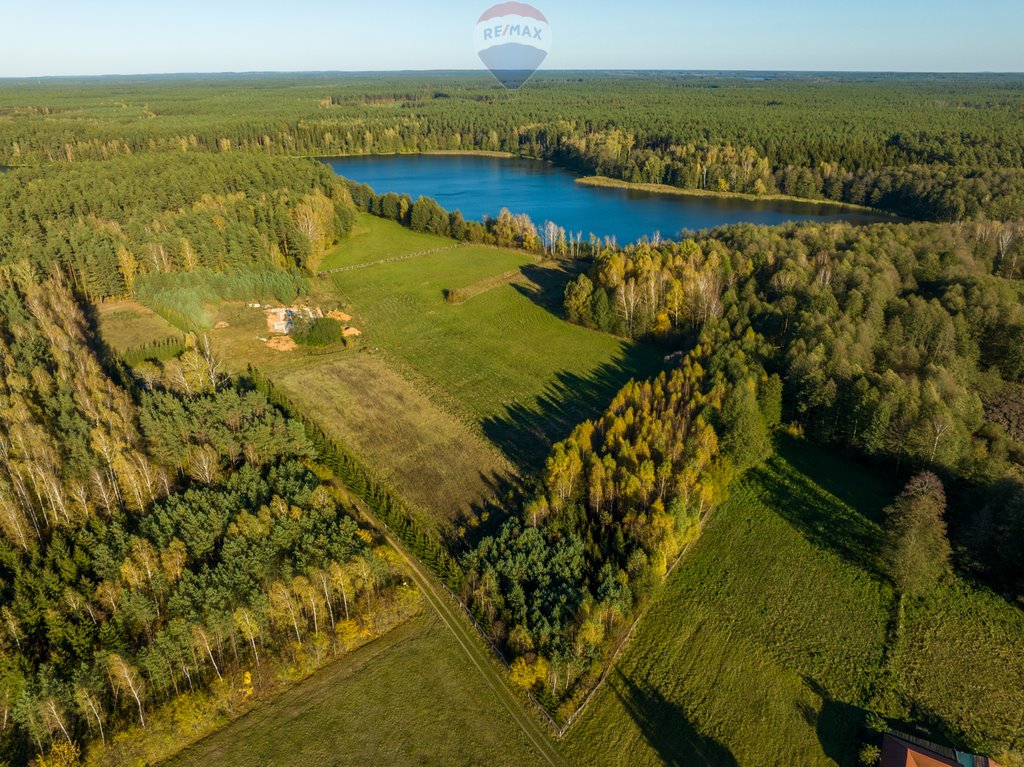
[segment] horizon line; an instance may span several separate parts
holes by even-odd
[[[490,76],[490,71],[483,69],[434,68],[430,69],[313,70],[258,70],[111,72],[95,74],[0,75],[0,82],[54,80],[80,80],[122,78],[277,76],[306,76],[430,75],[473,75]],[[690,69],[676,68],[584,68],[540,69],[533,77],[542,77],[547,74],[573,74],[578,73],[601,74],[737,74],[850,75],[936,75],[959,76],[977,75],[1002,76],[1024,76],[1024,70],[922,70],[900,69],[739,69],[705,68]]]

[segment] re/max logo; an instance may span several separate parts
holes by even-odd
[[[542,29],[538,27],[531,27],[527,25],[511,24],[507,24],[486,28],[484,31],[484,40],[488,40],[514,36],[523,37],[538,40],[542,40]]]

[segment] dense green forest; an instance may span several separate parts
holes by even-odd
[[[245,697],[290,674],[285,663],[311,669],[393,623],[410,604],[392,559],[309,467],[313,451],[301,425],[286,418],[245,380],[226,379],[208,354],[194,348],[136,377],[115,368],[99,353],[86,316],[60,277],[39,282],[25,263],[3,271],[0,298],[0,405],[2,466],[0,470],[0,695],[2,752],[10,756],[47,752],[52,744],[95,741],[93,763],[116,763],[131,756],[115,733],[130,725],[145,729],[153,711],[187,693],[197,720],[242,704]]]
[[[75,288],[91,300],[130,294],[152,299],[156,309],[187,314],[181,294],[199,294],[192,303],[219,298],[291,298],[302,283],[301,273],[314,272],[325,250],[352,228],[352,206],[346,189],[330,170],[315,161],[234,154],[230,155],[165,155],[46,165],[10,171],[0,182],[0,263],[24,258],[43,271],[57,261],[73,279]]]
[[[771,228],[740,226],[710,232],[693,241],[604,251],[566,291],[565,312],[574,321],[608,330],[682,344],[696,335],[706,343],[751,346],[760,365],[784,381],[785,416],[817,439],[849,447],[898,471],[915,467],[933,469],[955,483],[955,526],[965,563],[986,574],[1015,599],[1024,599],[1024,563],[1019,542],[1024,531],[1024,444],[1012,414],[1019,411],[1019,385],[1024,379],[1024,285],[1019,278],[1020,246],[999,238],[1005,226],[918,224],[862,227],[805,225]]]
[[[326,155],[478,149],[503,151],[550,159],[565,166],[635,182],[663,183],[689,188],[842,200],[927,219],[1020,218],[1024,211],[1024,85],[1019,76],[779,75],[760,79],[699,74],[603,75],[564,73],[535,78],[529,89],[510,95],[488,79],[472,76],[426,78],[389,76],[111,78],[85,81],[17,82],[0,89],[0,164],[14,165],[102,158],[154,152],[232,152],[243,150],[279,155]]]
[[[762,462],[770,452],[769,429],[779,421],[778,380],[770,378],[739,349],[728,349],[735,357],[727,362],[709,348],[697,348],[673,370],[653,380],[630,383],[617,395],[602,418],[583,423],[550,452],[535,495],[492,536],[485,539],[467,558],[467,594],[478,619],[516,658],[512,668],[513,681],[527,689],[539,688],[548,705],[567,718],[592,687],[638,610],[662,582],[684,546],[696,538],[703,518],[724,498],[731,478]]]

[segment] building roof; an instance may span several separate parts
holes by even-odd
[[[893,732],[884,736],[880,767],[1001,767],[997,762],[987,757],[974,755],[949,748],[906,734]]]
[[[883,743],[881,763],[881,767],[963,767],[959,762],[925,748],[919,745],[913,744],[892,735],[886,735]]]

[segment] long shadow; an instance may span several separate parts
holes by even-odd
[[[797,529],[815,546],[834,552],[849,562],[879,576],[883,575],[880,554],[881,530],[876,521],[853,506],[846,505],[819,484],[817,478],[800,471],[793,465],[774,457],[767,467],[755,471],[755,478],[765,494],[765,503]],[[850,482],[861,479],[855,475],[851,475]]]
[[[458,540],[449,541],[452,552],[460,555],[476,548],[481,540],[497,533],[501,525],[508,517],[512,510],[520,507],[523,491],[523,484],[516,477],[495,472],[485,473],[481,472],[479,476],[487,488],[487,495],[479,501],[472,503],[465,518],[459,520],[465,527],[465,534]]]
[[[820,712],[804,704],[800,706],[803,717],[814,728],[820,744],[825,754],[841,767],[853,767],[858,764],[858,753],[861,740],[860,736],[865,726],[867,711],[860,707],[832,699],[820,685],[812,679],[804,676],[804,682],[823,700]]]
[[[610,684],[651,747],[657,752],[663,763],[669,767],[738,767],[738,762],[729,750],[719,742],[700,733],[677,706],[663,696],[661,692],[647,685],[638,683],[617,670],[610,679]]]
[[[560,261],[557,266],[542,266],[534,264],[526,264],[519,271],[529,280],[529,284],[514,284],[515,289],[539,306],[560,317],[564,317],[563,304],[565,289],[568,282],[589,269],[590,263],[583,261]]]
[[[900,484],[896,477],[882,465],[867,465],[858,457],[843,454],[832,448],[797,439],[780,433],[776,439],[777,451],[791,466],[811,478],[814,482],[871,521],[884,524],[884,509],[900,491]]]
[[[541,395],[532,402],[516,403],[507,407],[504,414],[487,419],[483,425],[484,433],[515,464],[528,473],[542,466],[550,446],[555,442],[566,437],[578,423],[601,415],[617,392],[631,379],[645,380],[665,369],[665,351],[649,345],[633,344],[623,341],[618,356],[584,375],[566,371],[558,372]],[[528,282],[513,284],[514,289],[548,312],[563,318],[562,304],[566,284],[589,267],[588,262],[566,261],[554,266],[527,264],[519,269]]]
[[[641,380],[654,376],[664,368],[663,353],[651,348],[623,343],[620,355],[610,363],[604,363],[585,376],[565,371],[558,372],[539,397],[529,404],[515,403],[508,406],[502,416],[488,418],[483,424],[484,433],[516,465],[529,472],[542,465],[551,444],[566,437],[577,424],[602,414],[616,393],[631,379]]]

